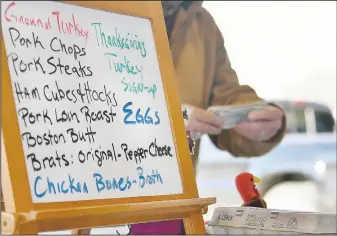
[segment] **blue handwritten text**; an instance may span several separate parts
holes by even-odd
[[[102,191],[113,190],[118,190],[122,192],[132,188],[135,184],[140,188],[144,188],[146,185],[163,184],[163,181],[161,176],[158,171],[159,170],[152,170],[152,174],[144,174],[143,168],[137,166],[137,170],[138,178],[139,179],[131,180],[129,176],[123,177],[115,177],[111,179],[104,179],[102,175],[98,173],[94,173],[93,176],[95,180],[96,188],[96,189],[100,194]]]
[[[85,182],[81,183],[76,181],[75,178],[71,177],[68,173],[68,177],[67,180],[59,181],[55,181],[55,182],[51,180],[47,177],[45,181],[41,176],[37,176],[35,179],[34,184],[34,193],[36,197],[41,198],[42,198],[48,194],[54,195],[63,194],[85,193],[89,193],[88,192],[87,184]]]
[[[151,124],[158,125],[160,124],[160,120],[159,115],[157,111],[154,112],[156,121],[152,120],[154,119],[149,115],[150,109],[151,108],[147,108],[145,112],[144,117],[141,113],[141,109],[139,108],[137,109],[135,117],[132,119],[133,112],[131,108],[129,108],[133,103],[131,102],[127,102],[123,107],[123,112],[125,113],[124,122],[124,123],[128,125],[131,124]]]

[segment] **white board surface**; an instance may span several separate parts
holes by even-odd
[[[32,199],[34,203],[57,202],[177,194],[183,193],[182,186],[159,67],[151,24],[150,20],[55,2],[23,2],[1,2],[2,12],[2,29],[21,135]]]

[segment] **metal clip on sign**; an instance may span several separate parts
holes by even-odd
[[[187,133],[188,142],[189,146],[190,154],[193,155],[194,153],[195,144],[195,140],[191,137],[190,132],[190,131],[185,132]],[[185,120],[187,121],[188,120],[188,116],[187,111],[188,110],[184,109],[183,114],[184,121]]]

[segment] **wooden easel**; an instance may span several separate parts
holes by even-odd
[[[13,89],[7,62],[7,56],[3,39],[2,43],[2,125],[3,134],[1,175],[4,201],[6,211],[1,213],[2,233],[11,234],[35,234],[42,232],[75,229],[82,229],[145,222],[175,219],[184,219],[186,234],[206,234],[202,214],[202,209],[206,209],[208,205],[215,203],[215,198],[199,199],[194,172],[187,141],[177,87],[174,77],[174,71],[160,2],[156,1],[131,2],[127,1],[72,1],[64,3],[107,11],[150,19],[152,24],[152,28],[163,86],[172,132],[183,190],[182,194],[122,198],[112,199],[49,203],[33,203],[28,180],[24,152],[22,146],[18,117],[14,100]],[[89,231],[77,230],[72,233],[89,233]]]
[[[85,229],[73,229],[71,232],[72,235],[90,235],[91,229],[92,228],[87,228]],[[208,206],[206,203],[205,207],[202,208],[202,214],[206,214],[208,210]],[[213,203],[213,202],[211,203],[212,199],[206,199],[211,201],[210,202],[212,205]],[[185,220],[184,223],[185,225]]]

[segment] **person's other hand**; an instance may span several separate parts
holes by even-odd
[[[251,140],[258,141],[266,141],[270,139],[276,135],[278,131],[282,128],[282,121],[284,114],[283,110],[273,106],[267,106],[266,108],[250,112],[248,116],[248,122],[243,122],[237,125],[234,129],[236,132]]]
[[[187,111],[188,118],[185,122],[185,127],[187,131],[190,131],[191,136],[193,139],[197,139],[201,137],[202,134],[207,134],[216,135],[221,133],[222,128],[224,124],[224,120],[220,117],[215,115],[211,112],[208,111],[204,109],[199,108],[186,104],[183,105],[183,110],[186,109]]]

